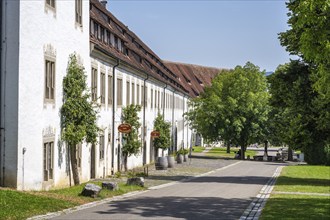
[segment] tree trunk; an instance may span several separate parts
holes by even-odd
[[[230,151],[230,144],[227,144],[226,154],[227,152],[229,155]]]
[[[264,145],[264,155],[268,156],[268,143],[270,143],[266,140],[264,143],[265,147]]]
[[[241,146],[241,160],[245,160],[245,147],[243,146]]]
[[[76,145],[72,144],[74,145],[69,145],[70,151],[70,157],[72,170],[72,174],[74,182],[74,185],[79,185],[80,183],[78,168],[77,164],[76,151]]]
[[[127,166],[128,156],[126,153],[124,156],[124,167],[126,173],[128,169]]]
[[[288,161],[293,161],[293,151],[289,146],[288,151]]]

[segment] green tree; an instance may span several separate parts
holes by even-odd
[[[313,101],[318,94],[313,90],[312,85],[313,84],[310,77],[311,73],[311,67],[303,62],[296,60],[284,65],[280,65],[275,72],[269,78],[270,86],[269,90],[271,94],[270,105],[272,106],[271,117],[274,127],[273,132],[279,142],[285,143],[292,149],[301,149],[305,154],[305,161],[311,164],[321,164],[325,162],[324,143],[326,136],[323,131],[317,128],[317,119],[319,116],[319,112],[313,107]]]
[[[141,127],[141,123],[139,121],[138,112],[142,110],[140,105],[135,105],[131,104],[126,107],[123,108],[121,118],[123,123],[126,123],[131,125],[131,130],[128,134],[124,134],[123,138],[124,144],[123,143],[122,153],[124,157],[124,161],[125,171],[127,171],[127,161],[129,156],[134,155],[138,155],[140,151],[141,146],[141,142],[138,137],[139,128]]]
[[[84,73],[84,67],[78,63],[76,55],[72,54],[69,58],[67,73],[63,80],[63,104],[60,111],[61,115],[62,139],[66,142],[70,150],[70,158],[74,183],[76,185],[80,184],[76,154],[76,145],[85,141],[88,143],[95,143],[99,129],[96,124],[97,116],[97,111],[95,110],[97,106],[90,101],[91,96],[87,88],[86,80],[86,76]]]
[[[228,143],[241,146],[241,158],[245,159],[245,151],[247,146],[258,141],[264,141],[264,125],[267,121],[268,107],[268,96],[266,79],[263,72],[260,71],[258,67],[248,62],[244,67],[238,66],[233,70],[222,71],[212,82],[211,87],[205,89],[199,98],[193,99],[190,104],[192,108],[185,116],[189,122],[190,126],[209,139],[214,141],[223,140]]]
[[[287,4],[289,18],[288,23],[291,28],[285,32],[280,33],[279,37],[282,45],[286,47],[286,50],[293,54],[300,56],[304,61],[310,65],[310,70],[312,74],[311,78],[313,83],[313,88],[318,92],[313,101],[314,106],[320,114],[317,120],[317,126],[325,133],[329,134],[330,126],[330,77],[330,0],[290,0]],[[330,144],[330,134],[326,143]]]
[[[170,147],[170,127],[171,127],[170,123],[169,123],[165,121],[163,116],[159,113],[158,114],[154,121],[154,130],[159,132],[160,133],[159,137],[153,139],[153,143],[155,148],[158,149],[162,149],[162,156],[164,152],[164,151]]]

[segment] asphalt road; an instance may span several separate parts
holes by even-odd
[[[251,202],[274,173],[279,164],[268,162],[242,161],[228,167],[223,168],[205,176],[195,178],[186,182],[182,182],[169,186],[158,189],[150,190],[118,201],[114,201],[68,214],[59,216],[53,219],[125,219],[199,219],[239,219]]]

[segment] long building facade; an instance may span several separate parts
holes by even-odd
[[[188,110],[188,100],[203,91],[203,87],[209,85],[212,78],[218,73],[219,69],[194,66],[168,62],[162,60],[130,30],[106,9],[105,4],[96,0],[86,1],[81,0],[63,1],[56,0],[24,1],[1,0],[0,8],[1,20],[0,24],[1,36],[0,119],[0,185],[12,187],[22,190],[46,190],[70,185],[70,166],[67,145],[61,140],[60,111],[63,101],[62,81],[66,73],[70,54],[75,53],[79,61],[84,67],[91,93],[91,99],[100,105],[97,124],[101,128],[96,145],[80,143],[76,154],[80,178],[83,182],[95,178],[105,178],[123,169],[123,159],[121,153],[122,135],[117,128],[122,122],[121,117],[122,109],[129,104],[138,104],[143,107],[139,115],[142,126],[138,134],[142,144],[140,155],[128,157],[128,169],[151,163],[161,154],[153,146],[150,134],[153,129],[153,122],[158,113],[163,114],[166,121],[171,122],[171,143],[170,150],[174,151],[194,145],[194,133],[189,128],[182,114]],[[212,72],[203,74],[204,69]]]

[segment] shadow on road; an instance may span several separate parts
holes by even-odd
[[[209,183],[222,183],[243,184],[253,184],[262,185],[266,184],[270,177],[254,176],[224,176],[220,177],[208,176],[203,177],[193,178],[193,176],[151,176],[153,177],[148,177],[149,179],[162,180],[180,180],[184,181],[184,179],[190,179],[189,182],[198,183],[204,183],[202,182]]]
[[[116,214],[121,213],[137,215],[141,218],[155,218],[159,217],[168,218],[173,217],[187,219],[238,219],[242,214],[247,206],[250,204],[251,200],[237,199],[230,199],[206,197],[190,197],[186,198],[178,197],[164,197],[160,198],[148,197],[144,197],[140,198],[137,198],[124,201],[117,201],[114,203],[109,203],[109,210],[97,211],[98,214],[114,214],[113,218],[116,219]]]

